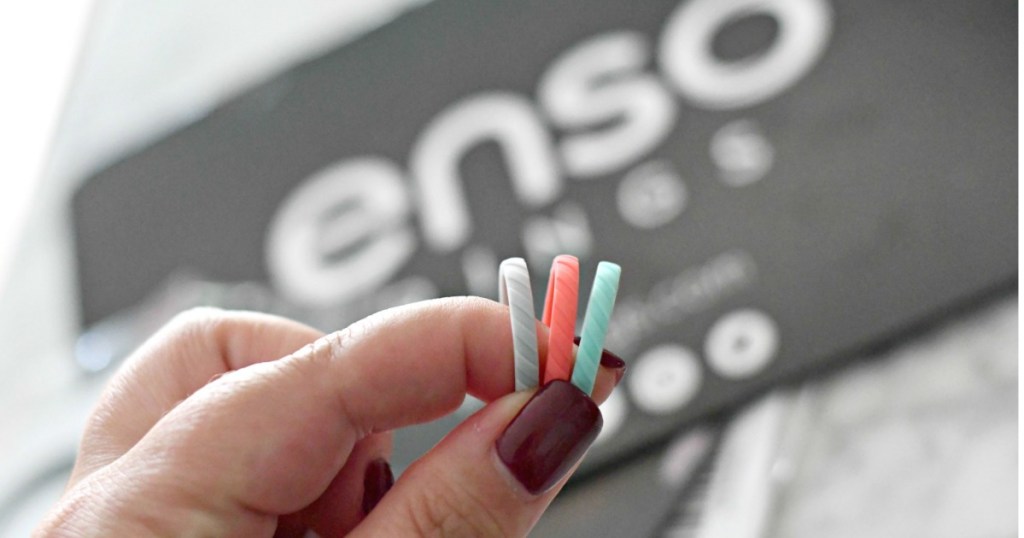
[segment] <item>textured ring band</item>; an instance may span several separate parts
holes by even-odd
[[[591,394],[594,386],[603,346],[618,289],[621,272],[620,265],[603,261],[598,265],[584,318],[580,341],[572,374],[571,382],[586,394]]]
[[[515,391],[525,390],[538,386],[541,372],[538,359],[536,328],[536,317],[528,269],[525,260],[517,257],[504,260],[499,266],[499,296],[501,303],[509,306],[514,352]]]
[[[579,262],[576,257],[569,255],[559,255],[553,260],[548,285],[542,322],[550,328],[546,361],[542,383],[558,379],[569,381],[573,366],[573,343],[577,313],[579,274]]]

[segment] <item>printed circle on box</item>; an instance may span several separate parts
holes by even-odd
[[[613,390],[605,402],[599,406],[603,420],[603,426],[594,443],[599,444],[611,438],[622,426],[628,413],[628,405],[622,393],[622,390]]]
[[[774,149],[756,122],[748,119],[739,119],[723,125],[711,138],[709,150],[711,158],[718,169],[718,177],[725,184],[731,187],[743,187],[760,181],[770,170],[774,161]]]
[[[655,229],[668,223],[681,214],[687,205],[688,193],[685,183],[669,161],[654,161],[642,164],[627,173],[617,189],[616,200],[620,216],[629,224],[640,229]]]
[[[741,379],[750,377],[760,372],[775,358],[779,343],[779,332],[776,324],[770,316],[756,309],[741,309],[729,313],[718,319],[709,331],[705,341],[704,351],[710,368],[717,374],[730,379]]]
[[[642,354],[631,367],[632,372],[626,377],[631,398],[641,410],[653,414],[667,414],[678,410],[691,401],[698,391],[702,380],[702,374],[700,362],[695,354],[684,346],[667,344],[653,348]]]

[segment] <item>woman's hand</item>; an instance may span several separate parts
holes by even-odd
[[[594,401],[567,383],[555,381],[535,392],[513,393],[513,349],[507,307],[480,298],[456,298],[430,301],[384,311],[326,336],[302,324],[269,315],[202,309],[181,315],[149,340],[125,363],[103,394],[86,427],[76,465],[65,494],[37,531],[39,535],[175,535],[301,536],[309,528],[324,537],[350,533],[354,536],[524,536],[544,511],[600,429],[602,421]],[[467,393],[489,402],[407,470],[392,488],[387,460],[391,447],[391,429],[435,419],[457,409]],[[599,371],[593,400],[604,401],[621,376],[624,363],[608,355]],[[537,323],[540,354],[546,354],[547,329]]]

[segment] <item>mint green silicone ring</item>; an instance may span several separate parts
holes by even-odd
[[[621,269],[618,264],[602,261],[598,265],[592,289],[589,297],[584,319],[580,342],[571,379],[573,384],[588,395],[592,393],[607,331],[619,284]]]

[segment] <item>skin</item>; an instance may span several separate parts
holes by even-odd
[[[511,475],[495,454],[494,443],[532,393],[514,393],[511,330],[506,306],[480,298],[448,298],[385,310],[328,336],[291,320],[263,314],[202,309],[182,314],[162,329],[129,358],[110,382],[86,426],[75,467],[64,495],[37,530],[36,536],[160,535],[177,536],[300,536],[309,528],[323,536],[525,536],[569,477],[547,492],[531,496]],[[390,455],[392,429],[438,418],[456,409],[467,393],[489,402],[407,470],[369,515],[362,514],[363,479],[368,462]],[[615,372],[601,367],[593,397],[600,404],[616,384]],[[546,355],[547,329],[537,323],[539,352]]]

